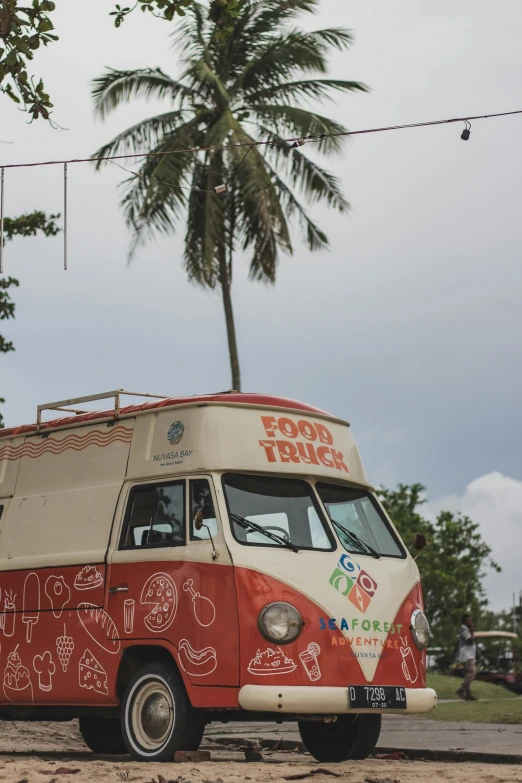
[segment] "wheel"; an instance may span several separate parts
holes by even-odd
[[[79,729],[86,744],[95,754],[118,755],[127,754],[127,748],[123,739],[121,727],[121,722],[119,718],[87,717],[84,716],[79,718]]]
[[[349,760],[361,760],[367,758],[375,748],[379,738],[381,726],[381,715],[365,715],[344,715],[338,716],[336,721],[328,723],[316,721],[299,721],[298,725],[301,737],[307,751],[317,760],[321,762],[339,762]]]
[[[122,700],[121,723],[123,737],[128,751],[135,759],[145,761],[172,761],[176,750],[197,750],[201,742],[205,725],[204,719],[191,705],[179,673],[174,667],[162,662],[155,662],[146,665],[137,672],[128,685]]]

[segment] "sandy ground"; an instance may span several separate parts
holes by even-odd
[[[336,780],[348,783],[364,783],[368,781],[411,783],[430,781],[447,781],[451,783],[522,783],[522,766],[380,761],[349,762],[342,764],[320,764],[306,755],[283,751],[271,752],[263,751],[264,762],[245,762],[242,752],[206,745],[212,752],[212,761],[198,764],[191,762],[180,764],[154,764],[136,763],[125,757],[116,757],[112,760],[96,757],[86,749],[74,723],[55,724],[37,723],[1,723],[0,728],[0,780],[21,783],[116,783],[121,780],[145,783],[161,781],[160,774],[167,781],[178,783],[243,783],[248,780],[257,783],[281,783],[292,775],[309,773],[313,770],[327,769],[342,777],[316,774],[306,779],[320,783],[332,783]],[[72,772],[60,773],[56,771],[64,767]]]

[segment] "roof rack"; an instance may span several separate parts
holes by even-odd
[[[37,406],[37,432],[39,432],[42,424],[42,412],[46,410],[62,411],[79,415],[91,412],[84,409],[71,408],[70,406],[93,401],[114,398],[114,419],[117,420],[119,416],[121,408],[121,396],[126,395],[140,397],[148,397],[158,399],[169,399],[166,396],[147,393],[138,393],[121,389],[92,395],[83,396],[60,401],[43,404]]]

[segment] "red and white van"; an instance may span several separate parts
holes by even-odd
[[[0,719],[79,719],[84,740],[94,752],[129,753],[141,760],[171,760],[176,750],[198,748],[207,722],[250,719],[273,721],[297,720],[305,746],[316,759],[333,761],[368,756],[378,740],[382,712],[421,713],[434,709],[437,695],[425,682],[425,649],[429,640],[418,569],[367,481],[349,425],[317,408],[291,400],[255,394],[226,393],[186,398],[165,398],[121,408],[119,391],[39,406],[36,425],[0,430]],[[42,423],[42,412],[114,396],[113,410],[86,412]]]

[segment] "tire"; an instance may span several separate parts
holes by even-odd
[[[121,719],[121,729],[126,748],[133,758],[142,761],[172,761],[176,750],[197,750],[202,740],[205,724],[203,716],[191,706],[180,675],[174,667],[162,662],[155,662],[146,665],[137,672],[127,686],[122,702]]]
[[[376,747],[379,738],[381,727],[381,715],[365,715],[342,715],[337,717],[337,721],[329,723],[317,721],[299,721],[298,725],[301,737],[307,751],[317,760],[321,762],[340,762],[348,760],[362,760],[368,757]]]
[[[121,727],[121,722],[118,717],[114,718],[84,717],[79,718],[79,728],[85,743],[91,751],[97,754],[112,755],[120,755],[127,754],[127,748],[123,739]]]

